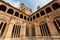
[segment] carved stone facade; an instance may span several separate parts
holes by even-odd
[[[29,15],[24,12],[22,11],[24,10],[22,10],[15,8],[9,4],[3,1],[0,1],[0,40],[60,40],[60,0],[55,0],[53,1],[52,1],[46,5],[35,12],[33,14]],[[27,13],[31,12],[32,14],[31,10],[29,10],[31,11],[27,10],[28,12]],[[26,8],[28,9],[30,8]]]

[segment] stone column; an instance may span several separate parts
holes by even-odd
[[[20,36],[20,40],[25,40],[26,36],[26,22],[23,22],[21,25]]]
[[[23,22],[21,27],[20,34],[21,37],[25,37],[26,33],[26,24],[27,23]]]
[[[36,37],[40,36],[41,34],[40,30],[39,23],[35,23],[35,31]]]
[[[29,25],[29,35],[31,38],[31,25]]]
[[[7,40],[11,38],[12,30],[13,30],[13,26],[15,22],[14,19],[11,19],[11,20],[8,26],[7,25],[8,29],[5,39]]]

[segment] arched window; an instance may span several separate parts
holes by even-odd
[[[26,36],[29,36],[29,28],[27,24],[26,27]]]
[[[52,6],[52,7],[54,10],[58,8],[60,8],[60,5],[58,3],[54,3]]]
[[[32,34],[32,36],[35,36],[35,28],[34,24],[31,28]]]
[[[40,12],[41,16],[45,15],[45,13],[46,12],[42,11]]]
[[[13,11],[14,13],[13,9],[10,9],[6,12],[8,13],[12,15],[13,15]]]
[[[17,24],[14,24],[13,27],[12,33],[11,37],[14,38],[19,38],[20,36],[20,32],[21,26]]]
[[[33,21],[35,18],[35,16],[33,16]]]
[[[23,18],[23,15],[21,14],[20,13],[20,18],[24,19]]]
[[[29,21],[29,17],[27,20]]]
[[[5,12],[7,8],[6,6],[2,5],[0,5],[0,10]]]
[[[0,30],[1,30],[3,23],[2,21],[0,24]]]
[[[53,22],[55,26],[59,33],[60,33],[60,16],[56,17],[55,17]]]
[[[7,24],[5,20],[4,19],[0,19],[0,37],[2,37],[2,36]]]
[[[41,35],[44,36],[50,36],[51,35],[48,27],[47,23],[40,23],[40,27]]]
[[[24,17],[25,21],[27,19],[25,15]]]
[[[19,13],[17,12],[15,12],[14,16],[19,17]]]
[[[32,21],[32,17],[31,16],[30,21]]]
[[[52,11],[50,7],[46,8],[46,13],[48,13]]]
[[[39,13],[37,13],[36,16],[37,18],[40,17]]]

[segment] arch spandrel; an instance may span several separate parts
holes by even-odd
[[[0,17],[1,21],[5,21],[8,22],[8,21],[7,17],[1,16]]]
[[[56,18],[55,16],[53,20],[60,18],[60,16],[56,16]]]

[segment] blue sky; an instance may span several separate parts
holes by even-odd
[[[23,3],[28,7],[33,10],[31,11],[34,12],[38,9],[37,8],[38,4],[41,8],[42,7],[47,4],[51,1],[53,0],[3,0],[6,2],[19,9],[21,3]]]

